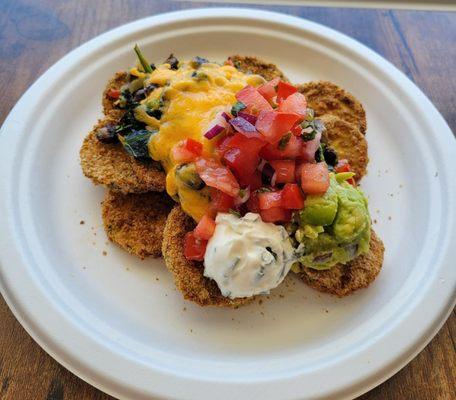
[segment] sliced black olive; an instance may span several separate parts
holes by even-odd
[[[171,69],[176,70],[178,69],[178,66],[179,62],[177,58],[171,53],[169,57],[166,59],[165,63],[170,64]]]
[[[326,147],[323,152],[324,158],[325,160],[328,165],[333,167],[337,165],[338,161],[338,157],[336,151],[333,149],[329,147]]]
[[[133,101],[137,103],[138,103],[142,100],[153,91],[156,87],[156,85],[152,84],[151,84],[144,88],[142,88],[136,91],[133,96]]]
[[[176,170],[176,177],[188,187],[195,190],[201,190],[205,185],[205,184],[197,173],[195,163],[189,163],[185,164],[179,166]]]
[[[101,128],[96,131],[96,136],[99,141],[103,143],[115,143],[119,142],[119,140],[116,131],[116,127],[113,125],[108,125],[106,126]]]
[[[160,120],[160,119],[162,115],[162,111],[159,109],[147,109],[146,112],[148,115],[157,119]]]
[[[133,100],[138,103],[146,97],[146,93],[145,89],[139,89],[134,93]]]

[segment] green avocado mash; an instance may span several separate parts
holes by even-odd
[[[368,251],[370,238],[370,218],[367,206],[367,200],[361,190],[352,186],[345,181],[346,177],[341,174],[330,174],[330,187],[324,195],[310,195],[306,197],[304,209],[297,213],[297,228],[293,235],[299,244],[298,249],[300,256],[299,261],[302,265],[316,269],[328,269],[339,263],[347,263],[355,257]]]

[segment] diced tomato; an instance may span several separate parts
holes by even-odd
[[[250,212],[257,213],[261,212],[260,211],[259,204],[258,192],[257,191],[253,191],[250,196],[246,204],[247,208]]]
[[[303,145],[303,141],[299,138],[293,135],[291,135],[290,139],[282,151],[279,147],[279,143],[269,144],[262,148],[260,152],[260,156],[266,160],[289,159],[293,159],[297,157],[301,154],[301,150]]]
[[[296,92],[289,96],[279,104],[278,110],[281,112],[299,114],[303,119],[306,117],[307,103],[304,95],[298,92]]]
[[[224,137],[223,137],[216,142],[215,149],[216,154],[220,155],[218,156],[221,157],[222,157],[225,151],[229,148],[228,145],[233,136],[226,136]]]
[[[215,159],[210,159],[200,158],[195,161],[197,171],[201,178],[208,186],[216,188],[229,195],[235,197],[238,195],[240,187],[238,182],[230,170]]]
[[[189,260],[199,261],[203,261],[207,245],[207,241],[199,239],[196,237],[194,232],[188,232],[185,237],[184,242],[184,253],[185,257]]]
[[[266,83],[257,88],[258,92],[267,100],[271,103],[273,99],[277,94],[276,86],[277,86],[281,79],[277,77]]]
[[[329,187],[330,182],[329,177],[329,172],[327,166],[324,162],[314,164],[308,163],[302,164],[301,175],[301,186],[304,193],[309,194],[324,194]]]
[[[237,134],[227,139],[224,143],[225,150],[223,152],[223,159],[232,170],[242,186],[248,186],[259,163],[259,153],[261,149],[265,144],[265,142],[256,138],[248,138],[241,134]]]
[[[211,200],[210,207],[212,211],[216,214],[219,212],[227,212],[234,207],[234,198],[221,191],[211,187]]]
[[[297,92],[297,88],[293,85],[289,83],[281,81],[278,84],[277,98],[277,102],[279,103],[288,98],[292,94]]]
[[[235,134],[224,138],[218,142],[217,146],[219,150],[222,154],[227,150],[231,148],[237,148],[244,149],[250,153],[258,153],[261,148],[267,144],[263,139],[257,138],[249,138],[244,135],[240,133]]]
[[[270,143],[275,143],[280,140],[285,133],[289,132],[294,125],[300,118],[300,116],[296,114],[291,114],[272,111],[263,111],[259,114],[255,127],[256,125],[257,130],[264,135],[266,140]]]
[[[249,85],[240,90],[236,95],[236,99],[246,105],[246,112],[253,114],[257,114],[261,111],[268,111],[272,110],[272,107],[266,99],[259,93],[257,89]]]
[[[184,162],[184,163],[193,161],[202,154],[203,147],[201,143],[191,138],[188,138],[182,141],[181,141],[175,145],[172,149],[172,155],[175,161],[180,162]]]
[[[290,183],[295,181],[295,160],[274,160],[269,162],[274,169],[276,176],[275,183]]]
[[[247,152],[237,148],[233,148],[226,151],[223,157],[226,163],[234,173],[238,180],[241,186],[247,186],[252,176],[256,170],[260,160],[258,154],[250,154]]]
[[[280,190],[275,192],[266,192],[258,193],[259,204],[259,208],[262,210],[273,208],[276,208],[281,206],[281,194]]]
[[[261,210],[260,213],[261,217],[264,222],[287,222],[291,220],[291,210],[286,210],[282,208],[278,207],[274,208],[270,208],[265,210]]]
[[[293,135],[298,137],[301,136],[302,132],[302,127],[298,124],[296,124],[291,130],[291,132]]]
[[[287,183],[282,190],[281,196],[282,202],[282,208],[287,209],[302,209],[304,206],[304,198],[298,185],[293,183]]]
[[[350,164],[349,164],[347,159],[340,159],[338,163],[335,168],[335,172],[337,173],[346,172],[351,172],[351,169]]]
[[[198,155],[198,156],[202,154],[203,147],[202,143],[191,138],[188,138],[184,140],[185,146],[186,149],[192,152],[196,155]]]
[[[120,97],[121,91],[118,89],[116,89],[112,88],[108,90],[107,95],[112,99],[118,99]]]
[[[198,223],[195,229],[194,230],[194,234],[196,238],[203,240],[208,240],[213,236],[216,226],[216,224],[214,220],[210,217],[206,215],[204,215],[200,221]]]
[[[297,162],[295,169],[295,178],[296,182],[300,182],[301,180],[302,173],[302,169],[305,164],[305,163],[298,164]]]
[[[336,164],[335,171],[336,173],[347,172],[351,172],[351,167],[348,161],[349,160],[343,159],[341,161],[340,159],[337,165]],[[347,182],[353,186],[356,186],[356,183],[354,177],[347,179]]]

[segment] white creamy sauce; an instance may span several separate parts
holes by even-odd
[[[260,215],[253,213],[248,213],[241,218],[231,214],[219,213],[216,218],[216,228],[214,234],[208,243],[204,261],[204,275],[216,281],[223,296],[231,298],[248,297],[259,294],[266,294],[281,283],[296,259],[292,245],[284,227],[261,221]]]

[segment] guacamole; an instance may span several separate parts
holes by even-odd
[[[316,269],[328,269],[339,263],[346,263],[359,255],[367,252],[369,248],[370,234],[370,218],[367,206],[367,200],[361,190],[352,186],[345,181],[346,176],[342,174],[330,174],[330,187],[324,195],[310,195],[306,197],[304,209],[298,212],[295,217],[296,225],[294,236],[298,244],[299,261],[302,265]]]

